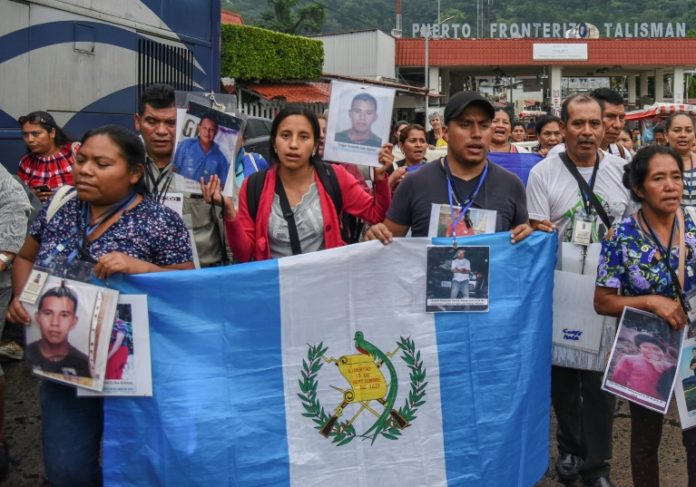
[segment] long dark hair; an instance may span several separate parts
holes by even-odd
[[[137,170],[139,166],[144,166],[145,160],[145,148],[140,138],[132,131],[121,126],[115,125],[106,125],[89,130],[83,137],[81,143],[84,144],[90,138],[99,135],[105,135],[118,147],[120,155],[125,159],[129,171],[133,172]],[[144,194],[147,190],[142,176],[135,185],[136,192]]]
[[[319,144],[320,136],[320,128],[317,116],[311,111],[305,107],[300,105],[288,105],[277,114],[272,123],[271,132],[269,143],[270,164],[273,165],[280,163],[275,146],[275,141],[280,123],[287,118],[294,115],[299,115],[304,117],[309,121],[313,134],[315,147]],[[310,163],[314,165],[320,162],[319,156],[315,153],[310,158]]]
[[[38,124],[48,132],[55,129],[55,135],[54,142],[57,148],[61,148],[65,145],[74,141],[56,122],[54,118],[48,112],[42,111],[34,111],[26,115],[19,117],[17,121],[21,127],[27,123]],[[28,147],[26,151],[31,152]]]

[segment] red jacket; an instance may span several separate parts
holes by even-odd
[[[277,167],[273,167],[267,171],[257,211],[257,217],[255,223],[250,215],[247,205],[247,179],[242,185],[239,197],[239,207],[235,221],[225,220],[227,238],[235,259],[241,262],[271,259],[270,246],[268,239],[268,226],[275,189],[275,182]],[[357,180],[340,165],[333,165],[342,195],[343,211],[363,219],[370,224],[382,222],[391,202],[391,195],[388,178],[375,182],[375,198],[361,188]],[[322,185],[315,170],[314,178],[318,189],[324,225],[324,244],[327,249],[344,245],[341,235],[341,223],[331,198]]]

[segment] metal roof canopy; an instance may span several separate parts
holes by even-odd
[[[582,39],[542,39],[521,38],[517,39],[430,39],[429,44],[429,66],[447,68],[453,72],[461,71],[472,76],[490,76],[494,68],[501,68],[507,76],[541,75],[548,66],[563,66],[563,77],[601,77],[635,75],[647,71],[679,67],[690,70],[696,67],[696,39],[689,38],[629,39],[624,38]],[[587,44],[587,60],[534,60],[533,55],[534,44]],[[421,68],[425,62],[423,38],[396,39],[396,63],[399,68]]]

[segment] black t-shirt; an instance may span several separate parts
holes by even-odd
[[[690,362],[690,367],[693,367],[694,364],[696,364],[696,358],[692,358],[692,360]],[[695,376],[696,374],[696,369],[693,369],[692,371]]]
[[[399,186],[394,195],[386,217],[397,224],[410,227],[413,237],[427,236],[432,204],[449,204],[447,181],[445,171],[440,161],[433,161],[407,177]],[[476,208],[496,211],[496,231],[506,231],[528,220],[525,188],[519,177],[494,163],[489,161],[488,175],[472,206]],[[476,189],[480,176],[468,182],[453,176],[454,185],[459,194],[465,197]]]
[[[44,358],[40,350],[40,345],[41,339],[27,346],[26,351],[26,359],[29,364],[33,366],[38,366],[43,372],[73,375],[81,377],[91,377],[87,356],[71,345],[69,345],[69,352],[63,360],[53,361]]]

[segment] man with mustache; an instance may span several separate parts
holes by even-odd
[[[624,160],[601,150],[601,144],[605,137],[601,103],[587,95],[573,95],[563,102],[561,114],[561,129],[565,136],[565,152],[548,156],[531,170],[527,186],[527,202],[531,224],[536,229],[544,230],[557,229],[563,248],[575,250],[586,259],[588,245],[601,241],[615,219],[630,215],[630,195],[622,183]],[[586,485],[594,487],[611,487],[609,459],[612,455],[612,431],[615,396],[601,390],[603,372],[552,366],[552,402],[558,423],[557,437],[559,453],[555,468],[561,480],[571,482],[580,472]],[[585,274],[593,274],[597,263],[585,267]],[[590,302],[586,313],[596,313]],[[580,178],[587,182],[587,186],[581,186]],[[597,197],[594,203],[590,191]]]
[[[620,157],[628,162],[632,160],[631,152],[621,144],[618,140],[625,126],[625,109],[622,96],[617,92],[609,88],[599,88],[591,91],[591,96],[598,100],[603,109],[604,137],[601,144],[602,150],[616,156]]]

